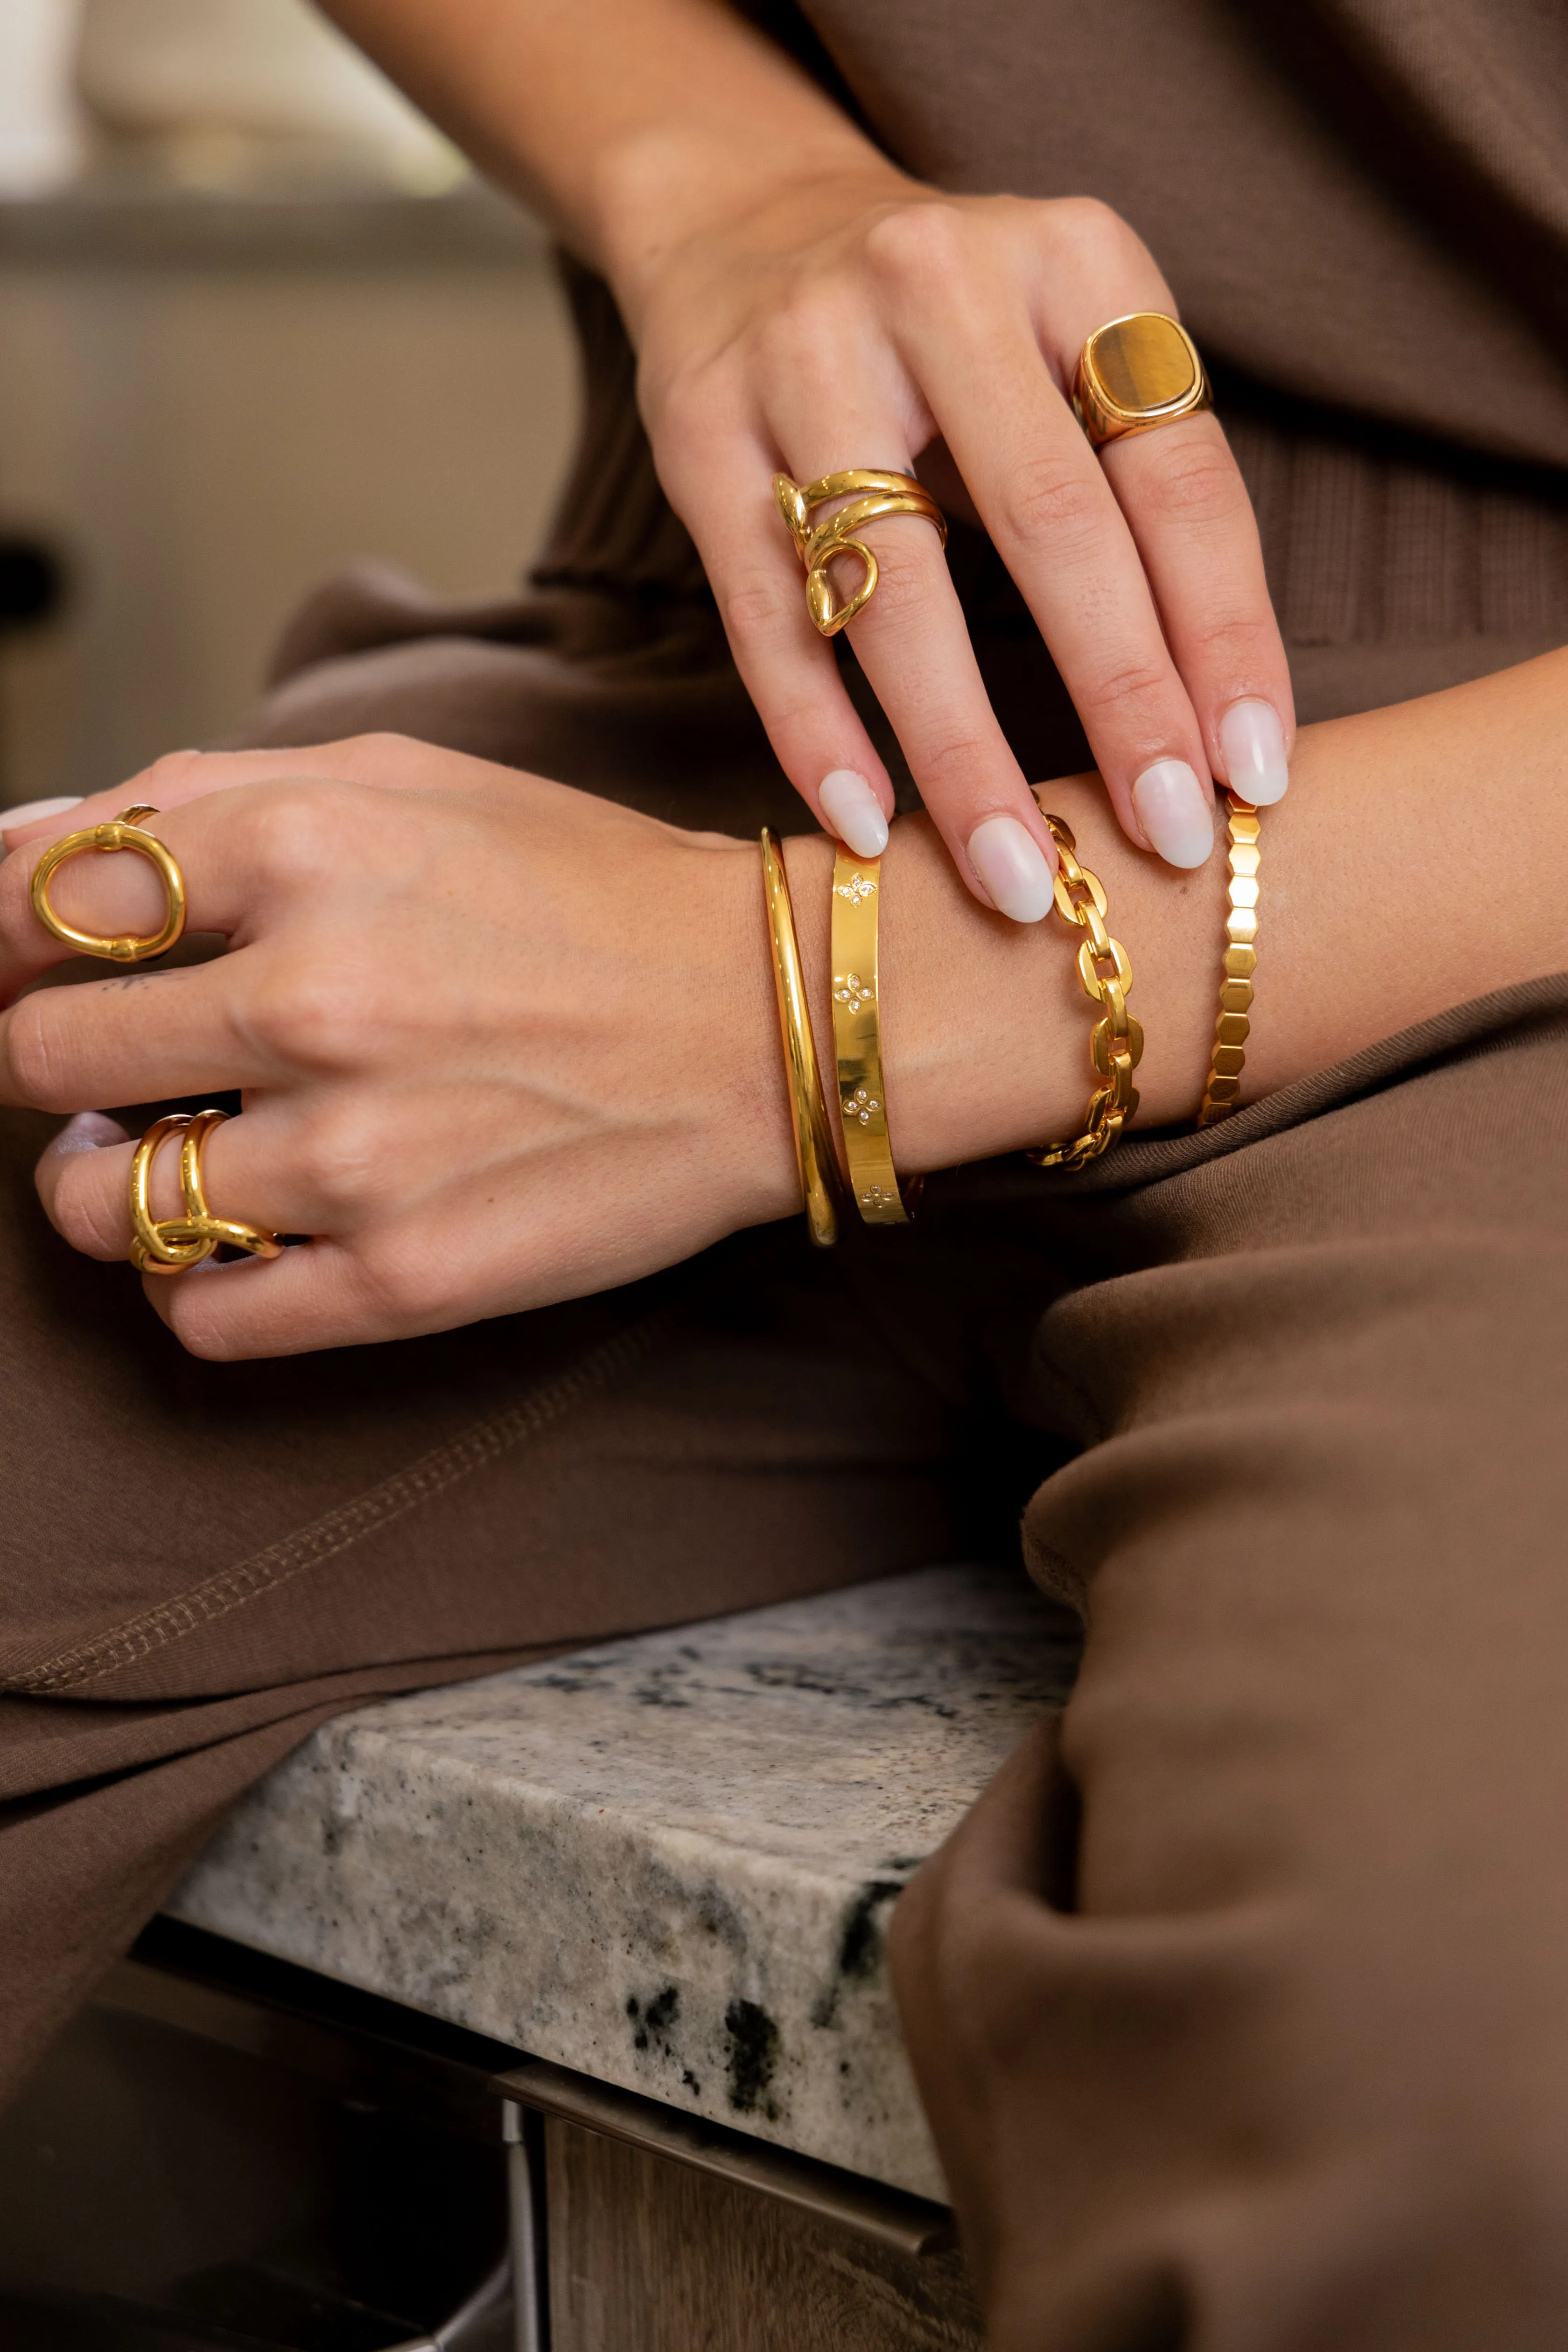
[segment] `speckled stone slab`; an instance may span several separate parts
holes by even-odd
[[[946,1567],[599,1647],[486,1680],[378,1705],[325,1726],[239,1805],[170,1904],[178,1916],[618,2084],[921,2194],[945,2193],[900,2043],[884,1966],[882,1931],[891,1901],[1032,1723],[1066,1695],[1074,1656],[1070,1621],[1039,1599],[1018,1570]]]

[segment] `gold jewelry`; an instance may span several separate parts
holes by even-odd
[[[854,534],[867,523],[890,514],[910,514],[932,522],[945,549],[948,527],[933,498],[915,478],[899,473],[862,468],[829,474],[803,488],[784,472],[773,475],[773,488],[779,509],[806,569],[807,606],[816,629],[825,636],[834,636],[869,603],[880,575],[875,553]],[[847,600],[837,601],[828,569],[835,556],[847,553],[859,557],[864,569],[860,585]],[[852,501],[814,529],[810,517],[815,508],[846,498]]]
[[[810,1239],[819,1247],[832,1246],[837,1239],[838,1174],[817,1061],[780,836],[772,827],[763,827],[759,839],[782,1040],[788,1081],[796,1153]]]
[[[858,858],[840,845],[837,852],[831,894],[832,1005],[841,1121],[851,1193],[864,1223],[879,1225],[905,1223],[911,1218],[924,1180],[918,1176],[900,1183],[895,1171],[889,1134],[879,1035],[878,945],[881,858]]]
[[[1163,314],[1144,310],[1110,321],[1088,337],[1076,367],[1073,410],[1096,449],[1113,440],[1152,430],[1213,406],[1211,389],[1196,346],[1181,324]]]
[[[1201,1129],[1217,1123],[1240,1107],[1240,1081],[1249,1032],[1257,956],[1260,818],[1257,809],[1226,790],[1229,885],[1223,972],[1211,1066],[1195,1124]]]
[[[1072,1141],[1032,1150],[1026,1156],[1039,1166],[1076,1172],[1110,1148],[1137,1110],[1139,1098],[1131,1078],[1144,1049],[1141,1024],[1127,1013],[1126,999],[1132,984],[1132,971],[1124,947],[1106,930],[1107,896],[1098,877],[1077,863],[1075,836],[1064,821],[1046,810],[1037,788],[1035,795],[1059,854],[1054,891],[1057,911],[1064,921],[1089,933],[1078,950],[1078,972],[1084,993],[1105,1012],[1090,1034],[1090,1058],[1101,1081],[1090,1095],[1083,1133]],[[1108,961],[1113,969],[1107,976],[1096,968]]]
[[[177,1274],[207,1259],[223,1244],[261,1258],[276,1258],[284,1247],[279,1237],[251,1225],[214,1216],[205,1197],[202,1168],[207,1139],[228,1115],[212,1108],[192,1117],[176,1114],[159,1118],[144,1134],[133,1153],[129,1183],[130,1206],[134,1235],[129,1257],[138,1271],[163,1275]],[[163,1143],[177,1134],[181,1138],[180,1181],[185,1206],[184,1216],[154,1222],[150,1212],[149,1192],[153,1165]]]
[[[186,919],[185,886],[179,865],[163,842],[141,828],[141,820],[158,812],[148,804],[134,804],[111,821],[72,833],[46,848],[35,867],[30,880],[30,902],[38,919],[58,940],[80,953],[124,963],[147,961],[164,952],[180,939]],[[147,859],[159,874],[165,892],[166,908],[163,928],[153,935],[110,937],[82,932],[58,916],[48,897],[48,884],[55,872],[68,860],[89,851],[133,851]]]

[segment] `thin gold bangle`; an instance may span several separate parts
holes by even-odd
[[[1063,820],[1047,811],[1037,788],[1035,796],[1059,853],[1054,892],[1057,911],[1065,922],[1088,933],[1079,948],[1077,962],[1080,984],[1091,1003],[1104,1009],[1090,1035],[1090,1058],[1099,1081],[1089,1097],[1083,1132],[1070,1141],[1029,1151],[1027,1157],[1038,1166],[1075,1172],[1110,1148],[1137,1110],[1139,1098],[1131,1078],[1144,1049],[1142,1025],[1127,1011],[1126,999],[1132,986],[1132,970],[1124,947],[1106,930],[1107,898],[1098,876],[1077,863],[1075,836]],[[1107,961],[1112,968],[1107,974],[1097,968]]]
[[[909,1223],[922,1187],[920,1176],[900,1184],[891,1152],[880,1047],[878,946],[881,859],[858,857],[839,845],[833,875],[830,922],[833,1017],[840,1114],[850,1191],[863,1222],[878,1226]]]
[[[818,1247],[828,1247],[837,1241],[838,1174],[816,1056],[782,845],[775,830],[765,826],[759,839],[782,1040],[788,1083],[796,1153],[810,1239]]]
[[[1240,1085],[1249,1033],[1257,957],[1260,821],[1257,808],[1226,791],[1229,883],[1223,973],[1211,1066],[1195,1123],[1200,1130],[1218,1122],[1240,1108]]]

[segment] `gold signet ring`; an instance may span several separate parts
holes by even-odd
[[[1193,340],[1176,320],[1162,313],[1140,312],[1111,320],[1089,336],[1076,370],[1073,405],[1085,432],[1096,449],[1118,438],[1155,429],[1212,407],[1212,394],[1202,361]]]
[[[806,569],[807,606],[814,624],[823,636],[836,635],[868,604],[879,585],[879,566],[871,549],[856,535],[867,523],[885,516],[907,513],[933,523],[945,548],[948,530],[940,508],[917,478],[899,473],[860,467],[826,476],[804,487],[784,473],[773,476],[773,489],[779,510]],[[840,554],[857,557],[863,567],[861,581],[850,597],[840,599],[831,583],[829,566]],[[848,501],[819,525],[812,522],[813,509],[845,499]]]
[[[203,1170],[206,1144],[213,1131],[226,1120],[227,1113],[210,1108],[193,1117],[173,1113],[159,1119],[144,1133],[134,1152],[129,1180],[130,1208],[134,1234],[129,1258],[138,1271],[161,1275],[180,1273],[211,1257],[219,1246],[229,1246],[258,1257],[276,1258],[284,1247],[279,1236],[255,1226],[213,1215],[205,1196]],[[176,1136],[180,1138],[180,1182],[186,1213],[182,1216],[157,1222],[152,1217],[149,1196],[153,1166],[163,1145]]]
[[[158,812],[147,804],[138,804],[122,811],[116,819],[68,835],[44,850],[30,877],[30,903],[38,919],[56,940],[81,953],[121,963],[142,962],[163,953],[180,939],[187,919],[184,879],[176,860],[162,841],[142,828],[141,820]],[[48,887],[54,873],[68,860],[90,851],[105,852],[130,851],[143,856],[160,875],[166,898],[165,919],[158,932],[145,937],[98,935],[85,932],[61,919],[49,898]]]

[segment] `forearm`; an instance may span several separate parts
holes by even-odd
[[[1465,999],[1568,965],[1568,650],[1442,695],[1303,730],[1289,797],[1264,816],[1257,991],[1244,1092],[1251,1099]],[[962,888],[928,824],[898,824],[886,856],[879,950],[885,1072],[895,1157],[908,1171],[955,1164],[1079,1131],[1090,1087],[1087,1041],[1095,1015],[1078,985],[1073,945],[1057,917],[1026,929],[984,912]],[[1132,848],[1111,822],[1094,778],[1053,782],[1047,801],[1077,832],[1080,857],[1105,883],[1111,931],[1126,944],[1135,975],[1131,1003],[1148,1041],[1138,1076],[1141,1128],[1190,1119],[1202,1095],[1216,1011],[1226,875],[1221,850],[1196,874],[1180,875]],[[790,843],[789,862],[820,1047],[831,1076],[827,930],[831,845],[808,838]]]
[[[728,221],[783,185],[818,186],[854,173],[893,171],[841,112],[781,51],[718,0],[322,0],[327,12],[488,171],[542,211],[574,250],[607,273],[634,308],[637,286],[664,253],[710,221]]]

